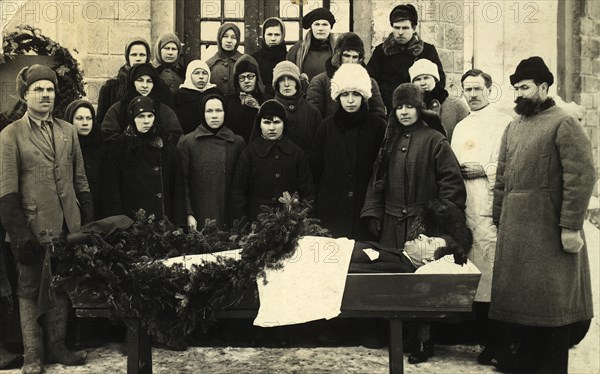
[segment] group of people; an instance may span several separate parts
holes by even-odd
[[[480,364],[494,364],[503,371],[568,370],[569,326],[592,318],[590,275],[582,227],[595,176],[590,142],[578,121],[556,106],[548,92],[554,77],[540,56],[522,60],[510,80],[516,91],[516,119],[500,113],[489,101],[493,77],[478,69],[469,70],[460,78],[465,98],[451,97],[445,89],[445,74],[435,47],[421,40],[416,30],[419,16],[411,4],[396,5],[389,17],[391,32],[365,65],[364,43],[359,35],[347,32],[333,39],[334,14],[322,7],[312,11],[301,20],[307,36],[286,51],[284,22],[274,17],[263,22],[260,48],[253,56],[239,53],[240,31],[234,23],[224,23],[217,32],[218,52],[211,59],[190,61],[185,69],[180,65],[181,41],[172,33],[161,35],[152,54],[147,41],[133,38],[125,47],[125,65],[101,88],[97,108],[84,99],[70,103],[62,120],[51,115],[58,86],[55,72],[45,65],[26,67],[17,76],[18,92],[28,108],[24,116],[1,131],[0,218],[15,259],[24,354],[23,373],[43,373],[44,363],[83,364],[86,355],[68,350],[64,344],[68,298],[62,293],[48,294],[50,267],[48,250],[51,238],[61,232],[76,232],[86,222],[122,213],[134,218],[138,209],[191,230],[200,230],[209,219],[226,229],[239,219],[256,220],[263,206],[273,206],[284,191],[299,193],[299,197],[313,202],[314,214],[333,236],[377,242],[382,254],[378,259],[352,257],[364,265],[410,272],[448,252],[462,265],[468,256],[483,273],[475,299],[486,321],[486,348],[479,357]],[[425,324],[418,333],[409,362],[423,362],[433,355],[432,339]],[[527,332],[514,352],[509,339],[500,338],[507,327]]]

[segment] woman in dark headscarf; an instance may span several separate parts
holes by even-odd
[[[150,97],[155,107],[155,114],[158,119],[158,125],[162,127],[166,132],[169,140],[172,144],[176,144],[182,133],[182,130],[175,112],[163,102],[170,100],[170,92],[167,86],[158,76],[157,72],[151,64],[145,63],[135,65],[130,69],[128,77],[128,84],[125,93],[120,100],[111,106],[106,115],[101,127],[102,132],[105,139],[113,139],[120,134],[125,131],[128,124],[128,108],[129,104],[133,98],[140,95]]]
[[[105,216],[124,214],[133,219],[138,209],[144,209],[147,215],[153,215],[158,219],[166,218],[177,224],[183,224],[183,197],[176,192],[181,184],[175,153],[175,147],[166,140],[168,136],[160,125],[160,118],[156,116],[156,106],[151,98],[143,96],[134,97],[128,108],[128,125],[124,133],[119,135],[107,150],[107,161],[103,169],[103,177],[101,190],[103,214]]]
[[[204,96],[201,103],[201,112],[200,125],[192,132],[183,136],[177,146],[179,163],[184,179],[183,183],[188,227],[192,230],[204,227],[206,219],[214,219],[219,226],[225,228],[231,224],[229,203],[230,191],[237,159],[246,145],[242,137],[233,133],[228,127],[224,125],[228,115],[225,111],[225,99],[220,94],[212,93]]]
[[[125,58],[126,62],[119,70],[116,77],[110,79],[100,88],[98,100],[96,121],[101,125],[105,115],[109,108],[120,99],[125,92],[127,86],[129,69],[135,64],[150,62],[151,55],[149,42],[142,38],[133,38],[125,45]]]
[[[262,38],[260,43],[260,49],[251,56],[257,61],[266,92],[270,97],[274,97],[275,92],[272,86],[273,74],[274,67],[280,62],[286,60],[287,48],[285,44],[285,26],[282,20],[276,17],[272,17],[265,20],[262,26]]]
[[[241,34],[238,26],[233,23],[227,22],[218,28],[217,41],[218,52],[206,62],[211,70],[211,82],[217,85],[217,88],[225,95],[235,92],[234,79],[233,80],[234,64],[242,55],[238,50],[240,43]]]
[[[73,124],[77,132],[84,162],[85,170],[92,198],[94,210],[94,219],[99,219],[101,211],[100,202],[101,204],[100,195],[101,166],[104,150],[100,125],[96,120],[95,110],[92,104],[85,100],[75,100],[68,105],[65,112],[65,120]]]
[[[260,106],[266,99],[265,88],[261,78],[259,67],[254,58],[248,55],[243,55],[236,63],[234,67],[234,74],[233,78],[236,92],[231,94],[226,97],[228,118],[227,126],[235,133],[242,136],[248,144],[254,120]]]

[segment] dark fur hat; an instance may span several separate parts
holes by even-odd
[[[466,226],[466,217],[464,211],[451,201],[436,199],[426,203],[421,212],[414,220],[407,234],[407,241],[416,239],[420,234],[424,234],[430,237],[440,237],[444,238],[446,242],[446,246],[437,249],[434,256],[436,260],[450,254],[454,255],[455,263],[460,265],[465,264],[472,247],[473,241],[472,231]]]

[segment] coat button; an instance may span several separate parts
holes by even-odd
[[[159,166],[156,166],[152,169],[155,171],[159,171],[160,167],[159,169]]]
[[[223,63],[224,67],[228,67],[228,62],[225,62]]]
[[[405,138],[409,138],[410,136],[411,135],[407,134],[406,133]]]
[[[406,147],[402,147],[401,150],[402,152],[406,152]]]
[[[277,153],[274,157],[275,159],[279,159],[279,155]]]
[[[351,192],[348,192],[347,196],[349,197],[353,197],[353,191],[349,191]]]
[[[404,215],[406,215],[408,213],[406,209],[402,209],[401,213]]]
[[[162,196],[162,193],[157,193],[156,196],[158,198],[162,198],[163,194]]]
[[[276,173],[275,176],[275,178],[280,178],[280,174],[278,173]]]
[[[289,109],[294,110],[295,106],[292,104],[290,104],[289,107]]]

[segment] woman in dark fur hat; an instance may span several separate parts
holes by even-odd
[[[170,103],[171,99],[170,91],[167,85],[159,78],[158,74],[152,65],[148,63],[134,65],[130,70],[128,77],[128,84],[125,92],[121,99],[110,107],[102,123],[101,129],[105,139],[115,139],[119,134],[123,133],[129,124],[128,120],[129,116],[128,109],[130,103],[133,98],[140,95],[147,96],[152,99],[155,107],[154,112],[158,120],[158,125],[162,127],[169,136],[167,140],[171,141],[175,145],[183,132],[176,114],[166,103]]]
[[[100,197],[101,163],[104,151],[101,132],[100,125],[96,120],[96,114],[93,105],[89,102],[85,100],[75,100],[68,105],[65,112],[65,120],[73,124],[77,132],[81,150],[84,162],[85,170],[92,198],[94,210],[94,219],[100,219],[101,205]]]
[[[301,148],[294,143],[287,134],[286,127],[286,111],[282,104],[274,100],[268,100],[261,107],[255,119],[252,134],[252,140],[248,147],[243,151],[237,163],[231,197],[232,215],[235,220],[246,216],[250,221],[254,221],[261,212],[261,205],[275,206],[278,202],[278,198],[286,191],[290,193],[298,192],[301,199],[314,200],[314,186],[307,158]]]
[[[155,105],[151,98],[143,96],[138,96],[133,99],[128,107],[129,115],[128,125],[124,133],[118,136],[107,152],[107,162],[104,163],[101,193],[102,199],[103,216],[124,214],[134,219],[138,209],[144,209],[147,215],[154,215],[156,219],[168,219],[177,224],[183,224],[183,197],[177,193],[177,188],[182,185],[177,167],[174,146],[167,140],[168,136],[158,121],[155,110]]]

